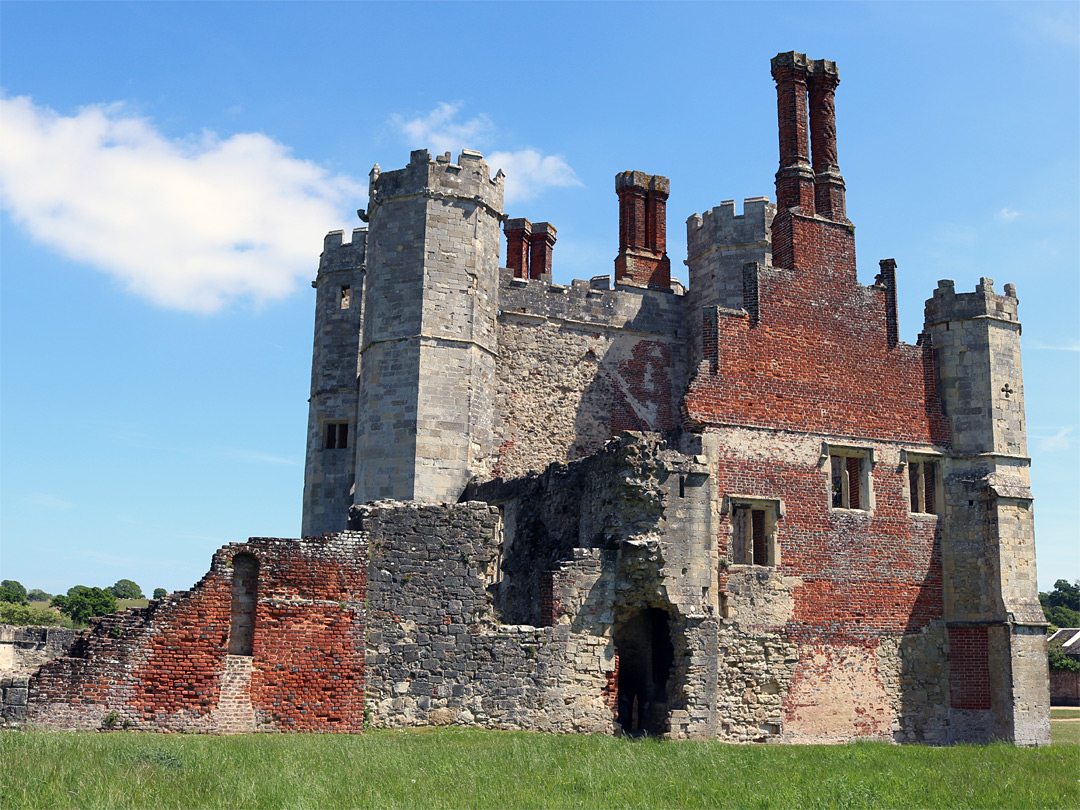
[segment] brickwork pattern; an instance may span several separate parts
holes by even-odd
[[[81,729],[100,728],[108,715],[122,726],[149,730],[232,732],[246,730],[360,731],[363,720],[365,550],[356,535],[345,535],[305,541],[258,538],[224,547],[215,554],[213,568],[191,591],[175,593],[142,609],[132,609],[104,617],[80,635],[70,652],[39,669],[30,680],[28,720],[39,725]],[[232,558],[243,552],[259,559],[259,596],[255,615],[253,656],[236,656],[227,654],[232,615]]]

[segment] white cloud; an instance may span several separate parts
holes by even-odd
[[[404,134],[411,149],[428,148],[437,154],[447,152],[455,156],[463,149],[481,149],[492,141],[496,133],[496,127],[489,117],[482,114],[461,123],[456,120],[463,105],[459,102],[453,103],[441,102],[430,113],[406,120],[400,115],[391,116],[391,124]],[[533,148],[525,148],[515,151],[495,151],[485,158],[494,175],[500,167],[506,175],[505,188],[505,203],[510,204],[531,199],[549,187],[565,187],[582,185],[573,170],[561,156],[545,155]]]
[[[85,107],[72,116],[61,116],[26,97],[0,98],[0,200],[11,216],[39,242],[75,260],[87,262],[122,282],[128,290],[162,307],[211,313],[232,300],[247,298],[258,304],[290,294],[299,279],[311,274],[320,236],[348,217],[345,213],[363,202],[367,190],[353,180],[290,156],[288,148],[259,133],[241,133],[222,140],[212,133],[181,141],[168,140],[148,120],[124,115],[121,105]]]
[[[493,171],[500,168],[506,173],[505,190],[505,200],[507,204],[528,200],[536,196],[548,187],[565,187],[582,185],[571,167],[559,156],[544,156],[532,149],[525,149],[514,152],[494,152],[487,159]]]
[[[996,218],[1000,221],[1009,222],[1021,216],[1021,212],[1006,206],[1001,209],[996,215]]]
[[[1074,341],[1065,345],[1057,345],[1047,344],[1036,340],[1026,341],[1024,345],[1026,349],[1076,352],[1080,352],[1080,342]]]
[[[404,133],[410,147],[415,149],[428,148],[435,153],[451,152],[456,155],[462,148],[475,149],[480,145],[487,142],[494,131],[494,127],[490,119],[483,114],[460,124],[455,120],[462,107],[460,102],[453,103],[441,102],[430,113],[408,120],[403,119],[400,115],[391,116],[391,123]]]
[[[1073,426],[1067,426],[1060,429],[1053,435],[1040,440],[1038,446],[1038,452],[1043,453],[1052,452],[1058,450],[1067,450],[1071,448],[1072,444],[1072,435],[1074,428]]]

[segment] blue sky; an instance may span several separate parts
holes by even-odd
[[[1080,578],[1080,457],[1078,289],[1080,54],[1076,3],[670,3],[666,4],[70,3],[3,2],[0,6],[0,534],[0,576],[52,592],[132,578],[144,588],[187,588],[199,579],[216,547],[251,536],[294,536],[299,533],[315,272],[324,232],[357,227],[371,166],[402,167],[411,148],[478,149],[509,175],[507,214],[552,222],[559,229],[553,264],[557,282],[611,272],[618,244],[614,174],[630,168],[670,177],[669,254],[685,278],[685,218],[727,200],[773,194],[777,155],[775,92],[768,60],[782,50],[838,62],[838,147],[863,283],[872,283],[879,258],[897,258],[902,340],[916,341],[924,303],[941,277],[971,291],[981,275],[1016,284],[1020,300],[1040,586]]]

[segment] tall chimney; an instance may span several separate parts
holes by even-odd
[[[846,221],[845,184],[839,170],[837,154],[835,108],[835,90],[840,81],[835,63],[825,60],[816,60],[812,63],[809,78],[809,109],[812,156],[815,186],[815,202],[817,215],[836,221]]]

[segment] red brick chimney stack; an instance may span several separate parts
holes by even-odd
[[[507,240],[507,255],[506,266],[513,271],[514,278],[528,278],[530,239],[532,224],[528,219],[522,218],[505,220],[504,229]]]
[[[616,175],[616,190],[619,200],[619,253],[615,261],[615,281],[655,289],[670,290],[670,261],[666,253],[666,206],[670,185],[666,177],[633,171],[627,171]]]
[[[840,81],[835,63],[825,60],[815,60],[811,65],[809,77],[809,112],[813,171],[815,176],[815,199],[817,215],[836,221],[846,221],[845,184],[839,170],[837,155],[835,109],[835,90]]]
[[[552,270],[552,263],[553,247],[557,238],[556,228],[547,222],[532,223],[531,232],[528,236],[529,254],[529,262],[528,279],[538,279],[543,275],[550,275]]]
[[[810,64],[805,55],[794,51],[778,54],[771,62],[772,74],[777,86],[780,159],[779,169],[776,175],[777,211],[793,210],[811,217],[815,212],[814,172],[811,166],[807,102],[807,83],[810,72]]]

